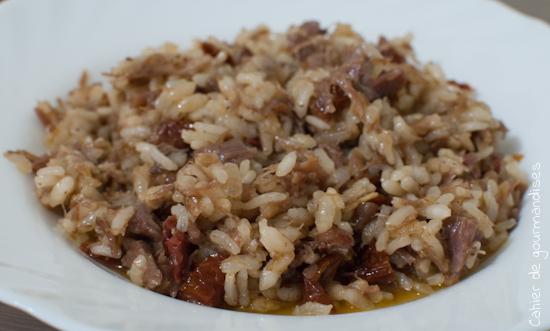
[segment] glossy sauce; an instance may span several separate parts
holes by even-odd
[[[359,309],[346,302],[336,302],[334,305],[333,314],[341,314],[367,311],[401,304],[413,301],[431,294],[423,294],[413,290],[409,291],[399,288],[390,290],[394,297],[393,300],[384,300],[378,303],[374,304],[374,308],[365,310],[363,309]],[[292,315],[293,308],[297,305],[294,303],[282,303],[282,308],[264,313],[266,314],[275,315]],[[243,312],[259,313],[247,307],[241,307],[237,308],[231,307],[224,307],[226,308]],[[435,292],[440,289],[439,287],[434,289]]]
[[[127,268],[126,268],[121,265],[119,260],[106,258],[102,257],[98,257],[91,254],[86,255],[93,261],[100,265],[100,266],[109,270],[124,278],[128,279],[127,272]]]

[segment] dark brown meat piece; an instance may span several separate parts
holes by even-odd
[[[405,62],[405,57],[398,52],[385,37],[380,37],[378,43],[378,49],[382,55],[390,60],[391,62],[396,63],[401,63]]]
[[[200,46],[203,52],[213,57],[216,57],[220,51],[221,51],[219,47],[218,47],[212,43],[207,41],[204,41],[200,43]]]
[[[158,144],[165,143],[179,149],[183,149],[188,147],[181,137],[181,130],[189,128],[189,124],[185,121],[181,120],[167,120],[160,124],[151,138],[151,143],[158,145]]]
[[[321,29],[320,24],[316,21],[307,21],[302,23],[299,27],[295,28],[288,34],[287,39],[290,47],[293,47],[310,39],[311,37],[324,34],[326,30]]]
[[[357,276],[366,280],[371,284],[387,285],[392,283],[394,279],[394,274],[389,257],[385,252],[378,252],[373,244],[366,246],[360,257],[359,266],[355,272]]]
[[[458,216],[450,219],[445,223],[444,230],[444,235],[447,240],[447,247],[451,262],[450,267],[448,281],[452,283],[458,281],[464,267],[466,259],[469,254],[477,232],[477,221],[471,218]]]
[[[339,254],[331,254],[326,256],[314,264],[304,269],[303,274],[304,289],[303,290],[302,303],[310,301],[326,304],[330,304],[333,302],[326,292],[324,286],[333,279],[339,267],[343,260],[343,256]]]
[[[338,112],[348,107],[351,102],[347,92],[352,87],[349,81],[342,77],[336,76],[338,77],[330,77],[323,80],[316,84],[310,107],[312,113],[322,117]]]
[[[224,288],[224,283],[225,277],[223,273],[220,269],[220,264],[226,258],[220,255],[214,255],[208,257],[197,265],[190,273],[180,289],[178,296],[178,298],[188,301],[208,306],[219,307],[223,304]]]
[[[247,48],[245,46],[232,44],[232,45],[214,40],[209,40],[207,41],[201,42],[200,46],[204,53],[209,55],[214,58],[222,51],[227,54],[227,58],[226,62],[231,65],[235,66],[243,62],[244,60],[252,55],[252,52]],[[217,90],[217,83],[209,87],[215,88],[212,90]]]
[[[163,224],[164,246],[172,267],[172,276],[178,283],[182,281],[183,274],[187,271],[189,263],[189,244],[186,235],[176,229],[177,220],[175,216],[170,216],[165,220]]]
[[[216,144],[208,146],[197,151],[197,153],[216,153],[222,162],[233,162],[238,163],[245,159],[251,159],[256,153],[256,149],[248,146],[242,142],[242,140],[235,138],[227,141],[220,144]]]
[[[143,204],[139,204],[136,208],[136,211],[134,215],[130,220],[128,224],[127,232],[131,234],[146,238],[155,241],[159,241],[163,238],[159,224],[154,220],[154,217],[149,208]]]
[[[328,40],[316,38],[316,39],[303,43],[297,46],[292,53],[293,55],[298,61],[302,67],[309,69],[324,67],[334,67],[339,65],[341,61],[342,52],[331,44]]]
[[[134,261],[140,255],[144,257],[146,261],[146,265],[143,277],[143,285],[149,289],[153,289],[160,285],[162,281],[162,273],[158,267],[152,254],[151,247],[143,241],[126,238],[123,241],[123,247],[125,251],[125,255],[121,260],[122,265],[127,268],[131,268]]]
[[[311,244],[312,248],[316,249],[323,252],[330,252],[339,251],[345,254],[352,248],[354,244],[354,240],[352,236],[347,232],[343,230],[336,226],[334,226],[327,231],[320,234],[317,234]]]
[[[406,85],[407,81],[403,72],[398,69],[393,69],[382,73],[376,78],[367,77],[363,76],[359,85],[367,97],[371,101],[384,97],[393,98],[397,93],[400,90]]]
[[[360,237],[362,232],[366,225],[372,221],[379,210],[379,205],[372,202],[361,202],[357,207],[354,212],[353,217],[350,222],[354,230],[354,233]]]
[[[335,66],[339,64],[341,55],[339,50],[328,40],[324,38],[316,37],[323,35],[326,31],[321,29],[318,22],[311,21],[305,23],[298,27],[291,28],[287,37],[289,50],[298,61],[302,67],[311,68],[331,66]]]
[[[131,85],[146,85],[151,78],[161,76],[173,75],[190,76],[204,67],[207,63],[198,62],[188,58],[180,54],[170,54],[154,53],[142,60],[133,64],[129,71],[125,75]]]

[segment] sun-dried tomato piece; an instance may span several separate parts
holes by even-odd
[[[333,226],[332,228],[327,231],[322,233],[315,236],[311,246],[321,251],[334,251],[336,250],[346,252],[353,247],[354,243],[354,239],[351,234],[341,229],[337,226]]]
[[[188,146],[181,137],[181,131],[184,129],[189,128],[189,124],[187,122],[180,120],[168,120],[161,123],[152,137],[151,142],[155,144],[165,143],[180,149],[184,149]]]
[[[189,244],[186,235],[179,231],[175,230],[177,221],[175,216],[170,216],[165,220],[163,224],[164,246],[168,257],[172,266],[172,276],[177,282],[181,282],[183,277],[183,273],[186,272],[189,262]]]
[[[361,257],[359,266],[356,270],[356,275],[366,280],[371,284],[391,284],[394,279],[394,272],[390,262],[389,256],[384,252],[378,252],[374,246],[375,245],[368,245],[364,251]]]
[[[331,281],[343,260],[343,256],[339,254],[331,254],[326,256],[314,264],[304,269],[303,274],[304,287],[303,291],[302,302],[312,301],[324,304],[330,304],[333,302],[324,289],[324,285]]]
[[[184,282],[179,291],[178,298],[188,301],[200,304],[214,307],[218,307],[223,303],[224,291],[224,283],[225,277],[220,268],[220,264],[226,257],[219,255],[213,255],[208,257],[197,265],[189,274],[187,278]]]

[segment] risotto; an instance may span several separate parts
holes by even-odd
[[[117,266],[133,283],[165,295],[199,304],[258,312],[274,312],[286,307],[288,312],[297,315],[331,314],[346,306],[358,311],[397,302],[402,293],[427,294],[440,287],[455,284],[502,244],[517,223],[518,212],[527,181],[517,165],[522,156],[503,153],[498,146],[508,130],[475,95],[470,85],[447,79],[437,65],[417,62],[408,37],[390,40],[382,37],[375,43],[367,42],[347,24],[337,24],[328,31],[315,22],[306,22],[277,34],[262,26],[241,32],[231,44],[211,37],[182,52],[171,43],[124,60],[106,75],[111,85],[92,84],[84,72],[76,89],[55,103],[41,102],[34,109],[45,128],[46,154],[18,150],[4,154],[23,172],[33,176],[39,202],[59,215],[58,226],[83,252],[106,264]]]

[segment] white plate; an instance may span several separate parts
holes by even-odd
[[[550,102],[548,98],[550,70],[550,29],[544,23],[528,18],[494,2],[482,1],[265,1],[202,1],[184,2],[152,1],[12,1],[0,4],[0,109],[2,113],[0,150],[24,148],[40,152],[41,128],[32,110],[38,100],[55,98],[74,86],[82,69],[87,68],[96,78],[126,56],[136,54],[143,48],[171,41],[187,46],[193,38],[213,35],[230,40],[241,28],[264,23],[281,32],[290,24],[314,17],[325,25],[340,21],[349,23],[368,38],[383,34],[391,37],[410,32],[415,34],[414,45],[422,61],[433,60],[441,64],[449,77],[471,83],[510,130],[510,142],[525,154],[523,165],[527,172],[536,161],[542,164],[542,188],[545,194],[550,164],[548,146],[550,139]],[[74,330],[215,330],[338,330],[356,328],[372,330],[528,330],[536,321],[531,315],[537,306],[532,300],[533,286],[541,289],[541,315],[546,318],[538,328],[544,329],[550,326],[550,269],[549,262],[533,256],[532,196],[527,197],[519,225],[498,257],[477,273],[454,286],[412,303],[363,313],[320,317],[267,316],[212,309],[174,300],[142,289],[97,267],[68,245],[53,229],[53,216],[39,207],[33,194],[31,180],[22,176],[6,160],[0,160],[2,224],[0,232],[0,300],[23,309],[57,327]],[[532,264],[541,264],[543,279],[534,279],[528,273]],[[542,240],[547,246],[550,241],[550,224],[546,222]],[[542,214],[550,213],[550,199],[543,194]]]

